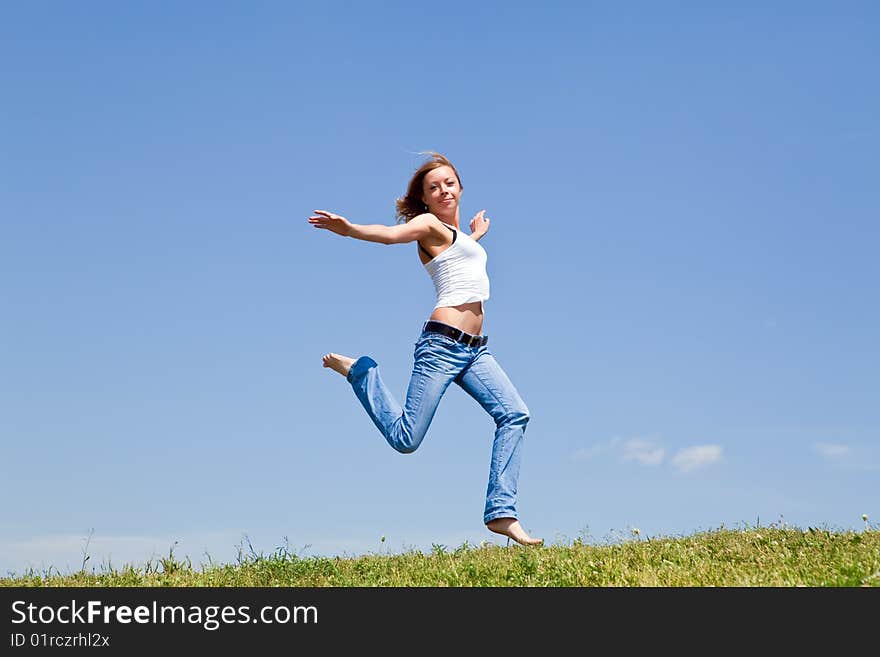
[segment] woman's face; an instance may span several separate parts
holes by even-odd
[[[428,206],[428,210],[436,215],[451,215],[456,211],[460,200],[461,190],[457,176],[452,168],[444,165],[428,172],[423,179],[423,202]]]

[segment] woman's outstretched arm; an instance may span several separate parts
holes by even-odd
[[[309,223],[317,228],[329,230],[340,235],[371,242],[386,244],[392,244],[412,242],[428,237],[434,230],[432,222],[440,222],[433,215],[424,214],[414,218],[406,223],[393,226],[377,224],[365,225],[355,224],[349,221],[344,217],[324,210],[315,210],[313,215],[309,217]]]

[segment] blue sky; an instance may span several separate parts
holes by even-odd
[[[493,422],[463,391],[450,389],[420,450],[405,457],[388,448],[342,378],[321,366],[322,353],[371,354],[390,387],[404,394],[419,328],[433,306],[433,289],[412,245],[387,246],[343,239],[307,225],[312,209],[329,209],[359,223],[394,223],[394,203],[425,150],[440,150],[456,163],[463,181],[462,222],[484,207],[493,225],[484,240],[492,289],[484,327],[493,351],[531,408],[518,503],[524,527],[552,542],[663,535],[772,522],[846,529],[880,518],[876,480],[880,471],[878,198],[880,10],[870,2],[690,3],[183,3],[6,3],[0,10],[0,433],[2,444],[0,572],[79,569],[85,549],[96,568],[175,554],[199,562],[230,561],[248,540],[256,551],[343,555],[500,540],[481,524]]]

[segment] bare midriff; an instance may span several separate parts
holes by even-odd
[[[435,309],[429,318],[455,327],[467,333],[474,335],[480,335],[482,330],[483,322],[483,313],[482,302],[478,301],[449,307],[440,307]]]

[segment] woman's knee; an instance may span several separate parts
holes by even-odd
[[[530,413],[528,408],[524,404],[520,404],[511,408],[505,410],[496,420],[498,426],[509,425],[521,426],[524,428],[528,423],[530,419]]]
[[[402,454],[410,454],[416,451],[424,438],[425,432],[423,431],[408,429],[402,425],[399,426],[392,440],[389,441],[392,447],[398,452]]]
[[[393,446],[398,453],[405,454],[410,454],[414,452],[418,449],[419,445],[418,443],[405,442],[401,442],[394,445]]]

